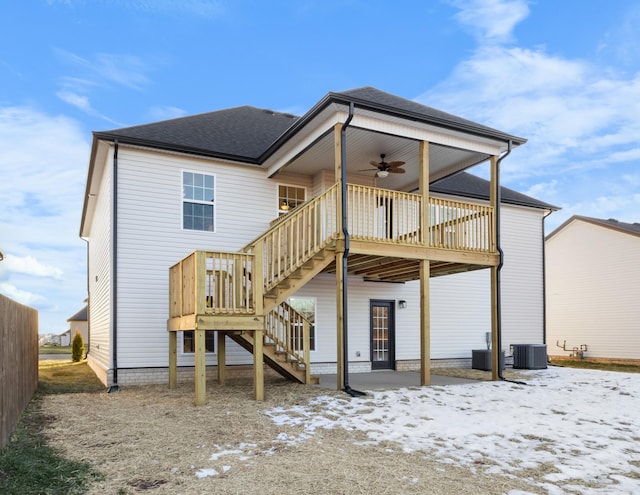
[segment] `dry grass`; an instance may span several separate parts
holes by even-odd
[[[277,426],[263,412],[276,406],[293,407],[319,395],[345,395],[335,391],[293,384],[280,379],[271,379],[266,384],[266,400],[262,403],[252,401],[252,385],[250,381],[235,381],[222,388],[214,383],[207,383],[207,406],[193,407],[194,390],[192,386],[182,384],[177,390],[168,390],[165,386],[127,387],[116,393],[84,393],[44,396],[42,402],[42,412],[55,418],[45,432],[52,446],[72,460],[91,462],[105,475],[105,480],[93,483],[89,494],[280,494],[318,493],[351,495],[368,493],[385,494],[501,494],[513,489],[526,490],[530,493],[543,493],[525,482],[500,476],[483,474],[483,464],[478,462],[476,471],[443,463],[428,453],[403,453],[401,445],[390,443],[371,445],[364,433],[339,429],[318,431],[309,439],[292,443],[287,440],[304,434],[301,426]],[[202,469],[214,469],[220,475],[198,478],[195,474]],[[213,454],[231,450],[240,451],[212,460]]]

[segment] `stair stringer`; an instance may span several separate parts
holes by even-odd
[[[284,377],[303,384],[306,384],[306,373],[305,368],[300,366],[298,361],[291,361],[287,359],[286,354],[276,351],[275,346],[267,344],[263,346],[263,354],[264,362],[277,372]],[[254,342],[254,332],[226,332],[227,335],[235,342],[249,352],[253,354]],[[311,383],[317,383],[317,377],[311,377]]]
[[[287,277],[278,285],[265,294],[264,299],[264,312],[267,314],[280,304],[293,295],[332,263],[335,259],[336,255],[336,251],[334,246],[328,246],[309,258],[306,264]]]

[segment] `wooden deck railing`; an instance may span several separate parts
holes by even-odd
[[[433,247],[480,252],[494,252],[495,246],[493,239],[493,225],[494,211],[492,207],[488,206],[434,198],[430,198],[429,239],[429,245]]]
[[[198,251],[189,255],[170,269],[171,294],[170,317],[178,317],[191,314],[251,314],[255,312],[256,288],[254,277],[256,262],[261,261],[263,277],[261,291],[268,291],[284,280],[337,237],[338,187],[337,183],[324,193],[274,221],[267,231],[238,253]],[[434,198],[429,199],[428,235],[424,236],[420,228],[420,220],[422,196],[403,192],[350,184],[348,188],[348,228],[352,239],[396,244],[490,253],[495,251],[493,236],[494,210],[489,206]]]
[[[273,222],[269,230],[245,248],[245,252],[252,253],[258,256],[262,254],[264,262],[264,290],[268,291],[305,263],[314,255],[319,252],[337,237],[337,231],[336,214],[338,210],[338,188],[336,184],[321,195],[307,202]]]
[[[285,302],[283,302],[265,316],[265,344],[274,344],[276,347],[276,352],[286,353],[289,358],[300,363],[309,363],[310,341],[310,333],[311,325],[309,321]],[[306,367],[307,376],[310,372],[308,364]]]
[[[387,243],[415,245],[479,252],[493,252],[495,248],[492,240],[493,210],[490,206],[433,198],[429,198],[428,236],[426,240],[420,230],[421,195],[357,185],[348,185],[348,226],[352,239]]]
[[[196,314],[254,314],[255,288],[252,282],[253,255],[248,253],[211,252],[206,251],[195,251],[170,268],[170,318]]]
[[[391,190],[348,184],[348,228],[352,239],[391,243],[422,245],[423,241],[420,229],[420,210],[422,199],[420,195]]]

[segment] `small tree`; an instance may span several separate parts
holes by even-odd
[[[82,334],[76,330],[72,343],[72,362],[80,362],[83,358],[85,350],[84,342]]]

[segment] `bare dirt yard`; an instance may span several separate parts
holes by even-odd
[[[472,467],[443,462],[434,452],[404,452],[401,443],[389,442],[375,443],[362,431],[339,428],[319,429],[307,437],[303,425],[277,425],[266,412],[280,407],[289,409],[308,405],[310,400],[321,395],[347,397],[342,392],[306,386],[271,378],[266,383],[264,403],[252,400],[252,385],[250,381],[233,381],[223,388],[212,382],[207,385],[208,404],[198,407],[193,406],[194,390],[192,385],[182,384],[175,391],[162,386],[126,387],[115,393],[78,393],[42,396],[41,412],[47,419],[46,435],[51,445],[70,459],[89,462],[105,475],[104,480],[96,482],[88,491],[92,494],[295,494],[303,493],[332,494],[457,494],[548,493],[518,478],[489,473],[481,461]],[[534,480],[543,474],[532,472],[527,475]]]

